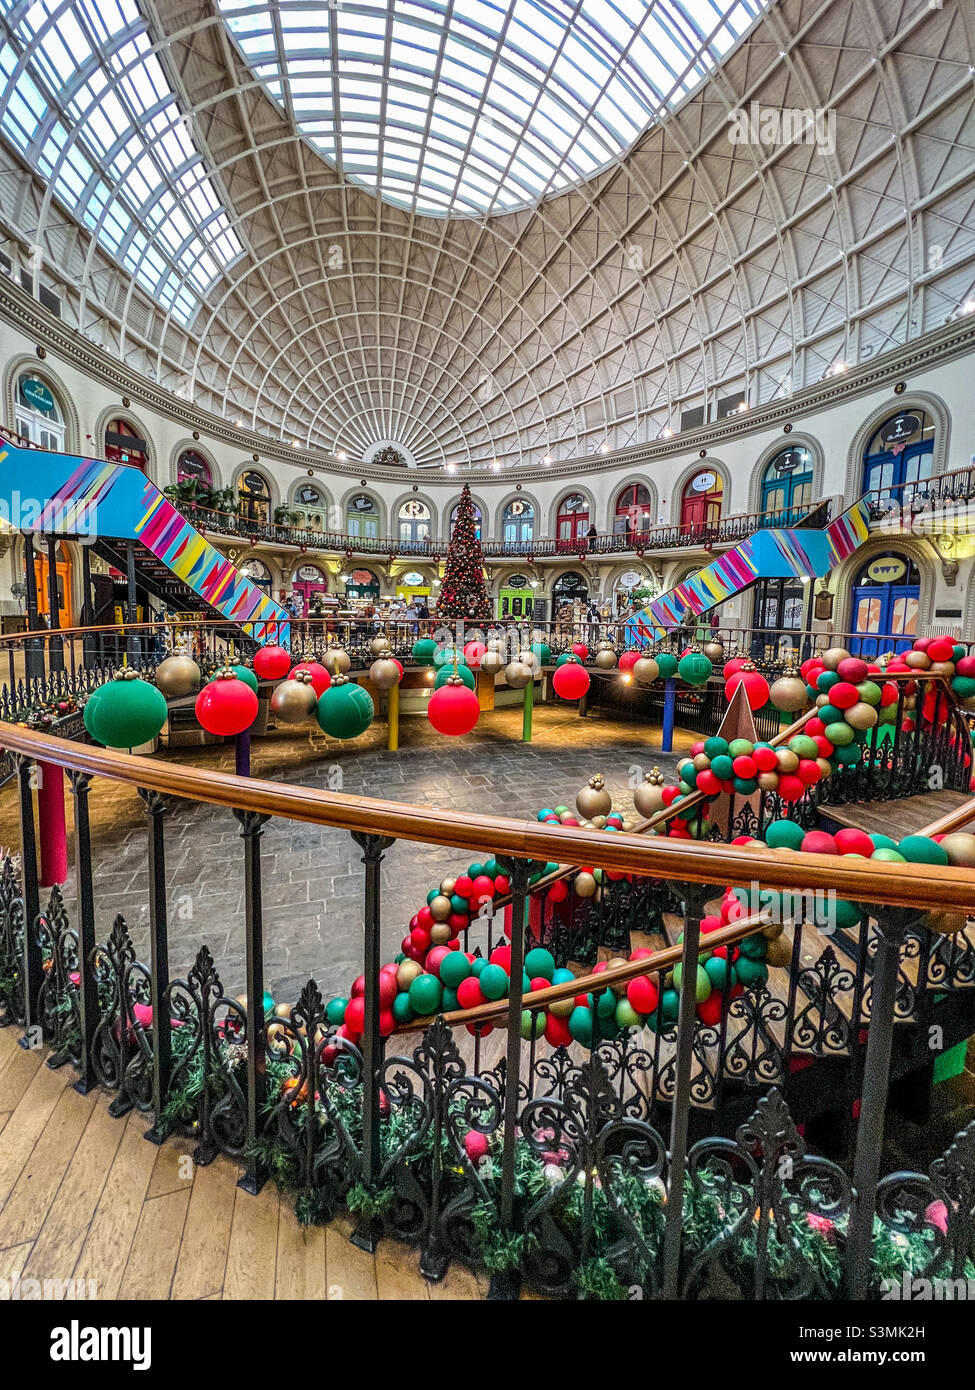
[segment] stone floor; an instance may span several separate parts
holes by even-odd
[[[593,772],[601,771],[621,810],[633,807],[627,784],[633,768],[672,770],[675,759],[659,755],[660,730],[594,713],[582,721],[574,708],[553,704],[536,707],[533,743],[522,744],[520,710],[486,712],[473,735],[456,741],[438,736],[424,718],[403,719],[399,752],[386,751],[386,725],[379,720],[363,738],[347,745],[317,732],[254,741],[252,775],[323,788],[341,779],[340,790],[452,810],[533,818],[541,805],[569,804]],[[359,851],[348,832],[275,819],[268,822],[262,839],[266,983],[276,1000],[290,1002],[311,974],[326,995],[345,990],[361,970],[363,874]],[[176,800],[165,820],[172,974],[185,973],[202,941],[210,947],[228,994],[244,990],[243,843],[231,811]],[[141,959],[146,957],[148,920],[147,835],[142,803],[134,790],[96,778],[90,799],[95,870],[95,897],[99,940],[106,938],[116,914],[123,913]],[[441,878],[467,866],[459,851],[401,841],[386,854],[383,870],[383,948],[386,959],[396,952],[410,918]],[[161,758],[232,771],[232,751],[221,746],[160,753]],[[11,785],[0,793],[0,846],[20,848],[15,791]],[[73,911],[73,871],[64,893]],[[692,742],[689,735],[677,734],[681,752]]]

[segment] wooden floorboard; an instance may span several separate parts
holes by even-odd
[[[898,840],[908,835],[917,833],[943,816],[971,801],[970,793],[943,790],[891,801],[873,801],[820,807],[820,813],[825,819],[834,821],[843,826],[886,835]]]

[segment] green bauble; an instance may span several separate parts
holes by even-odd
[[[853,742],[845,746],[839,746],[835,748],[833,756],[841,766],[846,766],[855,764],[859,762],[861,757],[860,746],[857,742]]]
[[[347,1006],[349,1002],[347,998],[339,996],[330,1000],[326,1006],[325,1012],[328,1023],[335,1025],[339,1025],[343,1022]]]
[[[848,900],[836,899],[835,904],[835,922],[838,929],[851,929],[859,925],[862,919],[862,910],[859,905]]]
[[[743,738],[736,738],[729,743],[728,753],[732,759],[742,756],[751,756],[754,751],[754,745],[751,740]]]
[[[467,665],[467,661],[463,651],[452,646],[449,646],[436,650],[432,658],[434,666],[441,669],[448,666],[452,675],[455,661],[458,667]]]
[[[764,961],[757,960],[741,954],[734,964],[734,972],[739,982],[747,988],[759,983],[765,983],[768,977],[768,969]]]
[[[592,1043],[593,1021],[591,1010],[581,1005],[575,1008],[569,1017],[568,1028],[574,1040],[586,1047],[590,1047]]]
[[[544,642],[537,641],[532,643],[530,649],[537,659],[540,666],[545,666],[551,664],[551,648]]]
[[[615,1018],[616,1000],[616,994],[610,989],[606,989],[599,997],[596,1004],[596,1012],[598,1018],[604,1020],[610,1018]]]
[[[232,670],[238,678],[246,684],[256,693],[258,692],[258,680],[253,670],[249,667],[244,665],[236,664],[221,668]],[[208,678],[207,685],[217,678],[216,672]]]
[[[819,756],[819,748],[813,739],[806,735],[797,735],[789,740],[788,748],[800,758],[814,760]]]
[[[767,828],[765,835],[766,844],[771,848],[784,848],[792,850],[799,850],[805,834],[803,827],[791,820],[779,820],[771,823]]]
[[[879,706],[882,698],[882,688],[872,680],[868,680],[863,682],[856,687],[860,697],[861,702],[865,703],[871,706]]]
[[[621,1028],[636,1027],[641,1025],[642,1017],[633,1007],[626,996],[622,996],[617,1003],[615,1013],[615,1023]]]
[[[551,981],[555,968],[555,959],[551,952],[544,948],[535,948],[527,953],[525,960],[525,970],[531,978],[544,978]]]
[[[125,749],[136,747],[152,740],[159,734],[167,718],[167,706],[165,697],[156,687],[137,677],[120,677],[112,680],[98,690],[96,699],[89,699],[84,710],[85,726],[94,739],[110,748]]]
[[[870,837],[874,847],[874,850],[882,848],[892,849],[897,850],[897,841],[890,837],[878,832],[871,832]]]
[[[703,750],[708,757],[713,760],[715,757],[728,754],[729,748],[728,742],[724,739],[716,735],[705,740]]]
[[[437,643],[433,638],[425,637],[417,640],[414,644],[412,650],[412,658],[418,665],[425,666],[433,663],[437,650]]]
[[[569,663],[578,662],[578,658],[575,653],[568,652],[560,655],[556,661],[555,665],[557,669],[564,665]]]
[[[526,1009],[522,1012],[520,1028],[520,1036],[527,1041],[543,1036],[546,1020],[545,1010],[534,1011]]]
[[[452,1012],[459,1008],[456,990],[445,986],[442,991],[440,1010],[445,1013]]]
[[[335,682],[321,694],[317,707],[317,719],[322,730],[329,736],[343,740],[357,737],[368,729],[373,719],[375,711],[372,698],[362,687],[351,682]]]
[[[765,937],[759,932],[743,939],[739,943],[740,954],[754,960],[764,960],[767,952],[767,945]]]
[[[455,893],[451,897],[451,903],[452,911],[457,914],[469,912],[469,900]]]
[[[855,732],[851,726],[844,721],[834,721],[827,724],[825,730],[825,736],[829,742],[836,748],[848,747],[854,740]]]
[[[480,988],[486,999],[494,1001],[504,998],[508,992],[509,978],[507,973],[502,966],[489,963],[481,972],[479,979]]]
[[[677,670],[681,678],[688,684],[694,686],[701,685],[707,682],[713,672],[712,662],[705,655],[698,653],[692,653],[685,656],[679,661]]]
[[[975,696],[975,678],[963,676],[955,676],[951,681],[951,689],[955,693],[956,697],[962,700],[967,700]]]
[[[669,678],[675,675],[678,669],[678,659],[673,655],[669,653],[660,653],[654,659],[658,667],[659,676],[663,678]]]
[[[818,716],[822,721],[826,725],[836,722],[842,722],[844,718],[843,711],[836,707],[827,703],[820,707],[818,712]]]
[[[894,863],[901,863],[906,862],[904,855],[899,852],[895,849],[883,848],[875,850],[871,858],[872,861]]]
[[[734,776],[733,759],[729,754],[722,754],[712,759],[711,765],[711,769],[715,776],[721,780],[728,780]]]
[[[409,1022],[414,1016],[414,1012],[408,991],[400,991],[394,998],[391,1011],[396,1022],[401,1023]]]
[[[676,1022],[679,1014],[680,998],[676,989],[664,989],[660,999],[660,1014],[665,1022]]]
[[[425,973],[415,977],[409,987],[409,1002],[417,1015],[423,1017],[434,1014],[440,1008],[442,993],[440,982],[435,975]]]
[[[713,956],[705,962],[704,968],[714,990],[721,991],[725,989],[728,978],[728,963],[725,958]]]
[[[757,789],[757,780],[754,778],[739,778],[737,777],[733,779],[735,792],[741,795],[745,796],[753,794]]]
[[[472,971],[471,963],[462,951],[451,951],[441,960],[439,973],[442,983],[446,986],[455,990],[464,979],[471,975]]]
[[[465,664],[459,664],[456,673],[467,688],[474,691],[476,687],[476,677],[474,671]],[[455,673],[453,667],[444,665],[440,668],[434,681],[434,689],[439,689],[447,683]]]
[[[923,835],[911,835],[902,839],[898,844],[897,849],[907,862],[943,866],[947,866],[949,862],[948,855],[939,843]]]

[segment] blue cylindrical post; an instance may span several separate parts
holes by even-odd
[[[673,737],[675,718],[676,692],[676,679],[668,676],[665,680],[662,739],[661,752],[668,753],[673,752]]]

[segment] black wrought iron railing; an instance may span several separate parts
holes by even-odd
[[[194,1135],[199,1164],[223,1152],[242,1165],[241,1187],[253,1193],[272,1175],[291,1193],[302,1220],[324,1220],[343,1208],[352,1212],[360,1245],[395,1237],[418,1248],[422,1272],[436,1280],[456,1260],[491,1271],[499,1295],[523,1282],[558,1297],[711,1296],[730,1282],[755,1297],[880,1297],[901,1269],[929,1278],[963,1278],[974,1251],[975,1124],[922,1171],[881,1176],[884,1124],[892,1083],[917,1078],[918,1105],[933,1062],[932,1035],[943,1051],[970,1034],[975,1020],[975,875],[970,870],[808,855],[515,822],[249,779],[102,749],[5,722],[0,737],[15,769],[21,852],[0,866],[0,1021],[50,1051],[49,1065],[76,1067],[81,1088],[108,1087],[116,1116],[136,1107],[151,1113],[154,1143],[181,1129]],[[382,934],[401,935],[403,908],[383,896],[384,868],[418,844],[495,857],[510,878],[510,910],[469,924],[463,945],[481,958],[504,940],[511,948],[510,992],[498,1001],[430,1021],[416,1040],[383,1025]],[[262,844],[278,823],[314,824],[353,843],[363,869],[356,876],[363,936],[363,1029],[357,1040],[340,1030],[313,977],[283,1011],[266,1014],[261,1002],[271,974]],[[205,922],[189,955],[172,940],[168,851],[201,803],[239,831],[239,860],[228,853],[225,874],[243,885],[244,962],[235,978],[216,960]],[[138,788],[145,811],[146,913],[130,923],[101,902],[92,849],[91,789],[96,779]],[[41,904],[32,791],[44,769],[66,769],[71,789],[75,843],[73,879]],[[696,980],[702,950],[743,950],[756,933],[778,946],[780,963],[746,988],[725,983],[707,1016],[678,978]],[[532,874],[543,863],[588,864],[606,875],[601,891],[569,914],[553,894],[532,892]],[[584,992],[607,1036],[555,1045],[538,1026]],[[709,909],[725,885],[770,892],[770,904],[715,934]],[[525,952],[543,946],[577,978],[542,990],[522,982]],[[615,1011],[629,981],[640,978],[654,1001],[643,1027],[620,1026]],[[651,939],[652,955],[594,970],[599,955]],[[855,925],[829,912],[837,900],[860,906]],[[827,1134],[832,1158],[812,1153],[814,1133]]]

